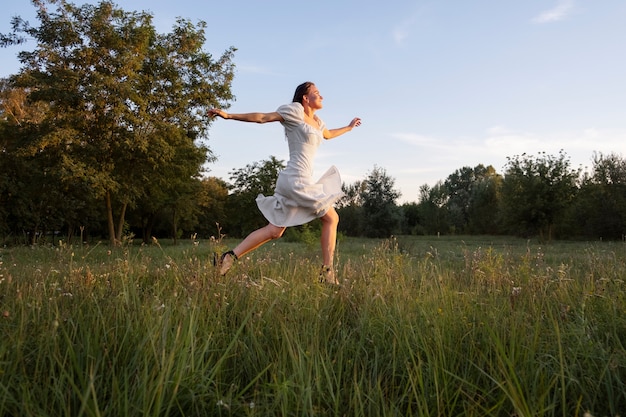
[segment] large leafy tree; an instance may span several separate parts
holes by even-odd
[[[577,190],[577,182],[580,176],[580,170],[571,169],[569,159],[562,150],[557,157],[541,153],[534,157],[525,154],[508,159],[503,181],[501,213],[509,232],[521,235],[539,235],[542,240],[551,240],[554,232],[554,225],[561,220],[565,210],[575,197]]]
[[[470,207],[468,213],[468,222],[467,229],[470,233],[487,234],[494,234],[499,233],[500,229],[499,220],[500,217],[499,212],[500,200],[503,178],[501,175],[496,173],[495,168],[488,166],[482,171],[473,185],[470,202]]]
[[[15,229],[16,217],[27,216],[27,210],[19,210],[25,205],[25,199],[21,198],[23,194],[21,189],[24,183],[17,179],[16,172],[27,172],[27,168],[22,160],[18,159],[15,151],[18,145],[18,136],[17,132],[22,124],[26,124],[31,119],[29,109],[26,103],[26,90],[13,88],[8,79],[1,79],[0,84],[0,172],[3,172],[0,176],[0,233],[7,236]],[[21,211],[21,216],[15,215]]]
[[[449,218],[455,230],[461,232],[494,233],[496,226],[495,219],[497,219],[497,194],[501,179],[493,167],[480,164],[473,168],[467,166],[457,170],[448,176],[443,185],[448,195],[446,206]]]
[[[465,167],[458,169],[448,176],[443,184],[448,196],[446,206],[448,213],[448,217],[455,231],[463,233],[495,233],[497,229],[496,219],[498,218],[498,194],[502,182],[502,178],[491,165],[487,166],[480,164],[473,168]]]
[[[209,53],[203,51],[205,22],[194,24],[179,18],[170,34],[158,34],[152,24],[152,16],[145,12],[126,12],[108,1],[78,7],[63,0],[33,0],[41,26],[35,27],[19,18],[13,18],[13,33],[0,36],[0,44],[19,44],[26,36],[35,40],[38,46],[32,51],[18,54],[23,67],[13,79],[15,85],[28,90],[30,101],[45,103],[48,107],[44,118],[38,126],[38,134],[29,136],[21,148],[33,157],[44,156],[57,164],[56,171],[64,188],[81,187],[86,191],[85,199],[104,201],[110,241],[114,244],[120,241],[124,228],[126,210],[149,196],[149,189],[183,189],[182,185],[198,177],[203,163],[212,157],[209,149],[199,142],[206,135],[210,120],[206,114],[207,107],[225,107],[232,97],[230,90],[234,67],[231,61],[235,49],[231,48],[215,61]],[[172,194],[152,192],[163,198],[162,204],[172,206]],[[56,11],[50,12],[47,6],[56,6]]]
[[[58,230],[64,222],[70,222],[83,207],[75,198],[79,197],[60,186],[60,174],[56,167],[58,159],[57,155],[47,154],[32,155],[20,148],[23,142],[38,136],[40,132],[40,123],[44,118],[48,107],[42,103],[31,103],[28,99],[29,90],[15,86],[9,79],[0,80],[0,170],[3,174],[0,178],[0,228],[5,235],[22,232],[30,243],[35,243],[39,237],[45,235],[46,230]]]

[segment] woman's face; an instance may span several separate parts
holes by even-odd
[[[303,98],[304,103],[308,104],[309,107],[313,109],[321,109],[323,106],[322,102],[323,98],[316,87],[313,83],[309,88],[308,92]]]

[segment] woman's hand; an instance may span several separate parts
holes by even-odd
[[[351,129],[352,128],[357,127],[361,125],[361,119],[357,117],[351,121],[349,125]]]
[[[323,135],[324,139],[332,139],[345,133],[351,131],[355,127],[361,126],[361,118],[355,117],[347,126],[340,128],[335,129],[327,130],[329,129],[324,130]]]
[[[213,108],[208,111],[208,115],[211,117],[213,117],[218,116],[224,119],[227,119],[229,115],[228,114],[228,113],[221,109],[217,109]]]

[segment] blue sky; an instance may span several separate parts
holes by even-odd
[[[316,162],[316,174],[321,174],[331,165],[337,165],[346,183],[362,180],[375,166],[385,169],[403,195],[398,202],[417,201],[420,185],[436,183],[463,166],[492,165],[502,174],[508,157],[545,152],[556,156],[561,148],[570,158],[573,167],[590,166],[593,152],[616,153],[626,158],[626,24],[626,3],[622,0],[536,0],[516,1],[474,0],[402,0],[382,2],[326,0],[309,3],[287,0],[271,1],[242,0],[237,2],[182,0],[120,0],[115,3],[126,10],[145,10],[154,14],[154,24],[161,33],[169,32],[177,17],[208,22],[206,49],[217,57],[231,45],[237,48],[234,59],[237,68],[233,88],[236,98],[230,112],[272,111],[292,98],[295,87],[303,81],[314,81],[324,98],[324,108],[318,114],[330,128],[344,126],[355,116],[362,117],[362,126],[345,135],[322,144]],[[228,180],[229,171],[274,156],[286,161],[288,154],[280,124],[256,125],[219,119],[212,126],[208,143],[219,159],[209,166],[209,174]],[[8,33],[10,17],[18,15],[36,24],[34,6],[25,0],[3,3],[0,32]],[[16,53],[33,45],[0,48],[0,78],[19,71]]]

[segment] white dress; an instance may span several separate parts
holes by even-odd
[[[261,194],[257,197],[256,202],[260,210],[268,221],[275,226],[285,227],[301,225],[323,216],[343,195],[341,178],[338,169],[333,165],[316,183],[312,178],[313,172],[313,160],[322,141],[325,124],[319,119],[320,127],[316,128],[304,122],[304,108],[300,103],[294,102],[278,107],[277,112],[282,116],[289,149],[289,159],[285,169],[279,173],[274,195],[265,197]]]

